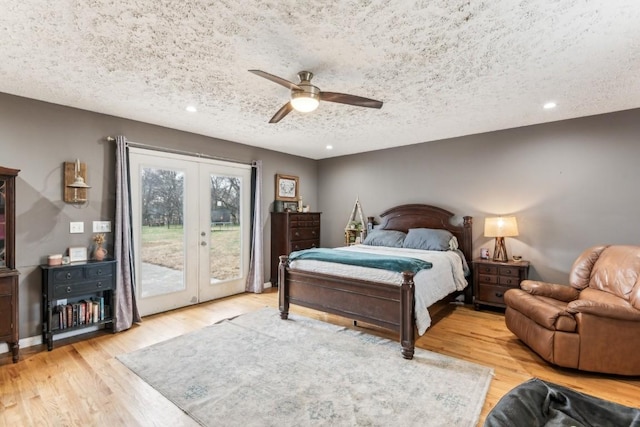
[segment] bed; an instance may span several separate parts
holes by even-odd
[[[396,283],[384,281],[370,280],[338,274],[326,273],[295,267],[287,255],[281,255],[278,273],[279,299],[279,311],[282,319],[287,319],[290,305],[293,304],[341,316],[391,330],[399,334],[402,356],[407,359],[413,358],[415,346],[415,335],[418,328],[414,311],[415,295],[414,273],[409,271],[401,272]],[[411,229],[428,229],[447,230],[456,238],[459,250],[467,260],[471,261],[472,249],[472,219],[469,215],[462,217],[462,224],[454,224],[455,215],[444,209],[426,204],[409,204],[391,208],[380,215],[380,224],[375,230],[393,230],[407,233]],[[464,291],[450,293],[449,298],[462,294],[465,295],[465,302],[471,302],[471,286],[466,286]]]

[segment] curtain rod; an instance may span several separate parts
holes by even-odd
[[[163,147],[159,147],[146,144],[138,143],[131,141],[127,141],[127,146],[130,147],[141,148],[164,152],[175,154],[187,155],[192,156],[214,160],[226,161],[241,164],[246,164],[252,166],[254,162],[249,162],[217,156],[213,156],[202,153],[192,152],[187,151],[183,150],[174,149]],[[112,136],[107,136],[106,139],[109,142],[115,142],[116,138]]]

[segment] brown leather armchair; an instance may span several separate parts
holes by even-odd
[[[529,280],[524,280],[518,289],[511,289],[505,292],[504,298],[506,304],[505,319],[507,328],[545,360],[556,365],[588,371],[625,375],[640,375],[640,246],[598,246],[587,249],[574,262],[570,275],[569,286]]]

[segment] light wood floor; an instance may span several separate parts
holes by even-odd
[[[145,318],[142,324],[122,333],[93,333],[89,339],[85,337],[54,342],[54,350],[47,353],[45,345],[22,349],[20,363],[13,364],[8,354],[0,355],[0,426],[196,426],[189,417],[116,360],[115,356],[204,327],[223,319],[267,306],[277,308],[277,292],[271,291],[260,295],[245,294]],[[439,305],[432,315],[436,323],[416,342],[419,347],[491,367],[496,371],[483,408],[479,425],[483,424],[486,415],[502,396],[512,388],[534,376],[628,406],[640,407],[640,379],[581,373],[552,367],[537,357],[514,337],[505,327],[503,314],[495,311],[475,311],[469,306]],[[347,326],[351,326],[350,320],[292,306],[292,312]],[[368,328],[374,334],[394,339],[393,335],[379,329]]]

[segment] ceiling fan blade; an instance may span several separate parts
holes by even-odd
[[[284,118],[287,114],[291,112],[293,108],[291,104],[291,102],[288,102],[280,108],[277,113],[273,116],[269,122],[270,123],[277,123]]]
[[[353,95],[331,92],[320,92],[320,99],[324,101],[334,102],[363,107],[374,108],[378,109],[382,107],[383,102],[371,99]]]
[[[298,90],[302,90],[298,85],[279,77],[263,71],[259,70],[247,70],[259,76],[281,85],[291,90],[295,89]]]

